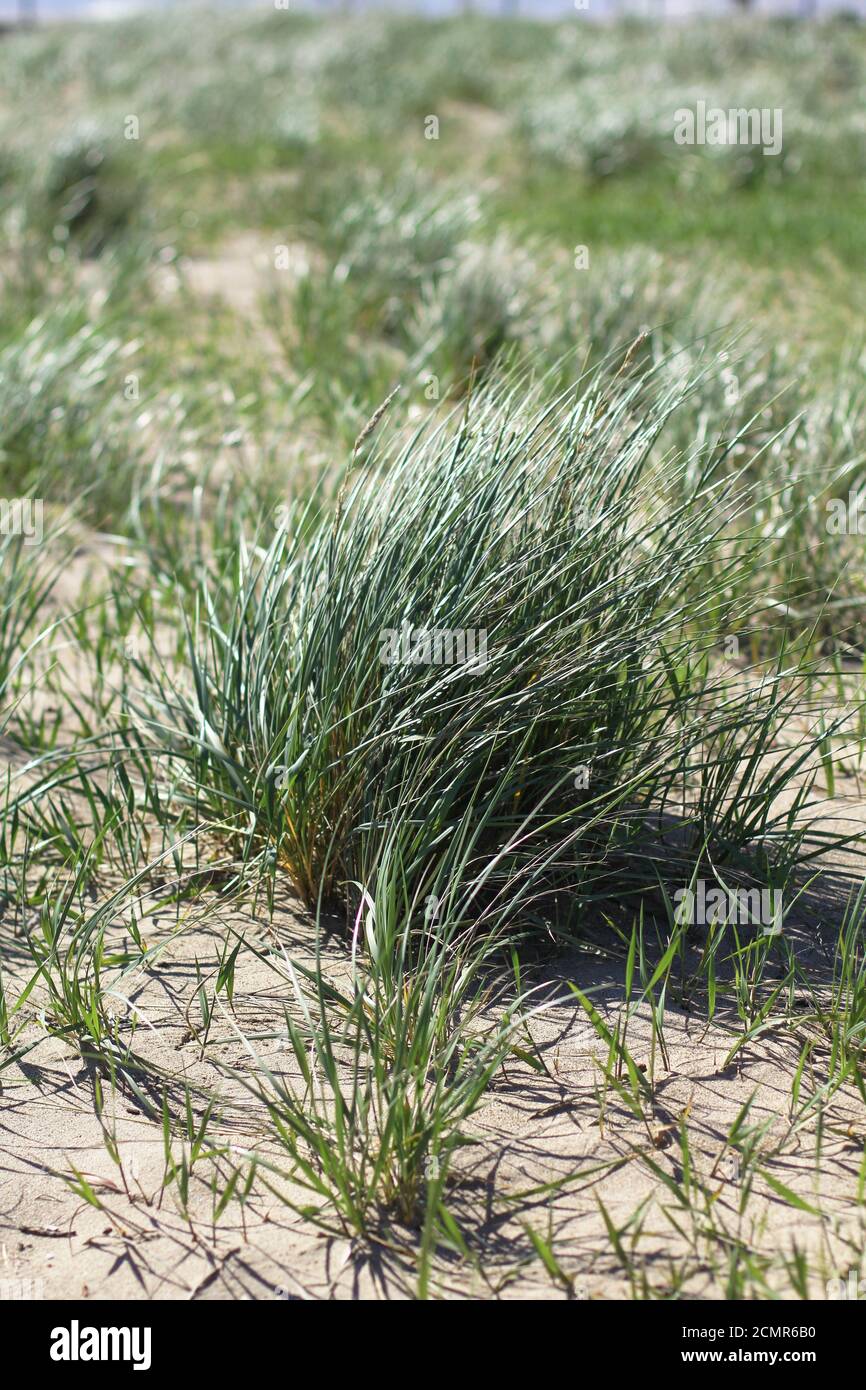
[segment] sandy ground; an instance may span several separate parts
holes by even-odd
[[[446,1200],[473,1253],[468,1262],[442,1249],[434,1259],[431,1289],[440,1296],[470,1298],[613,1298],[664,1292],[680,1277],[688,1297],[719,1296],[723,1292],[726,1242],[737,1242],[765,1266],[768,1286],[790,1294],[783,1262],[796,1245],[809,1255],[816,1297],[826,1297],[826,1281],[859,1266],[864,1217],[857,1181],[866,1137],[863,1107],[855,1092],[836,1092],[823,1109],[820,1149],[814,1119],[798,1129],[791,1124],[791,1086],[800,1044],[780,1022],[726,1061],[738,1034],[733,1018],[706,1021],[670,1000],[665,1025],[667,1065],[656,1055],[654,1097],[641,1120],[603,1083],[599,1063],[605,1051],[566,983],[588,989],[609,1026],[622,1008],[622,967],[591,949],[566,952],[536,969],[535,980],[554,1002],[528,1025],[548,1072],[540,1075],[518,1060],[508,1063],[467,1128],[478,1142],[462,1150]],[[43,1040],[0,1076],[0,1291],[34,1290],[42,1297],[195,1299],[400,1298],[414,1295],[418,1232],[392,1227],[366,1242],[321,1233],[276,1196],[255,1188],[242,1209],[233,1201],[215,1225],[208,1163],[193,1171],[187,1214],[180,1209],[176,1186],[161,1192],[165,1163],[162,1129],[130,1087],[119,1086],[102,1119],[116,1137],[124,1176],[108,1152],[94,1104],[95,1072],[75,1048],[40,1032],[36,997],[26,1039]],[[196,1026],[196,962],[213,963],[225,928],[242,930],[250,946],[313,962],[311,926],[286,898],[270,924],[263,913],[215,913],[154,924],[147,941],[163,948],[149,974],[134,979],[126,997],[139,1018],[134,1050],[163,1073],[174,1105],[188,1083],[197,1114],[205,1091],[220,1095],[208,1139],[287,1163],[263,1128],[261,1108],[243,1085],[254,1064],[239,1034],[257,1034],[256,1051],[269,1066],[289,1076],[287,1049],[279,1043],[286,983],[250,948],[239,956],[232,1015],[224,1006],[215,1018],[204,1059],[190,1025]],[[724,1141],[740,1109],[752,1097],[751,1124],[763,1125],[760,1168],[741,1213],[744,1181]],[[683,1184],[684,1160],[678,1133],[686,1124],[693,1168],[713,1196],[686,1209],[659,1174]],[[629,1021],[629,1046],[639,1066],[651,1066],[651,1031],[645,1007]],[[815,978],[826,972],[829,944],[805,926],[797,950],[808,955]],[[15,938],[3,940],[7,980],[26,976],[25,955]],[[529,1228],[550,1244],[568,1285],[544,1267]],[[103,1207],[90,1206],[68,1185],[74,1169],[85,1175]],[[326,948],[325,963],[338,974],[346,969],[346,942],[336,937]],[[632,1279],[608,1240],[601,1205],[622,1236]],[[766,1179],[766,1174],[807,1203],[809,1210],[794,1208]],[[288,1180],[279,1189],[288,1199],[305,1200]],[[721,1236],[706,1240],[709,1211]],[[141,1084],[157,1107],[159,1086]],[[820,1050],[811,1085],[821,1081]]]

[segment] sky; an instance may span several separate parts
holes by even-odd
[[[48,19],[91,17],[105,19],[136,10],[155,10],[190,5],[191,0],[0,0],[0,20],[16,18],[19,3],[36,5],[39,16]],[[724,12],[733,8],[733,0],[588,0],[589,9],[580,12],[588,18],[600,18],[625,9],[634,13],[675,15],[679,14]],[[574,0],[470,0],[474,8],[492,13],[504,9],[539,18],[574,13]],[[866,17],[866,0],[755,0],[755,8],[762,12],[792,13],[829,12],[835,9],[853,10]],[[388,8],[398,8],[442,15],[465,7],[465,0],[393,0]],[[325,11],[340,8],[339,0],[295,0],[299,8]],[[219,0],[216,7],[227,6],[235,8],[252,3],[268,4],[270,0]],[[350,0],[354,9],[383,8],[382,0]]]

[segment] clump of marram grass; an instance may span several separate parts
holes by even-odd
[[[51,149],[42,179],[33,196],[32,216],[61,246],[72,245],[84,256],[99,255],[112,239],[125,230],[137,215],[142,204],[143,191],[139,177],[121,138],[122,124],[118,118],[116,130],[98,127],[91,122],[84,123],[70,131]]]
[[[90,321],[83,298],[71,299],[63,308],[33,319],[16,339],[0,348],[0,461],[7,491],[46,497],[53,503],[85,499],[102,520],[105,508],[121,507],[128,501],[129,481],[135,460],[135,449],[130,438],[125,447],[117,440],[122,428],[116,421],[124,413],[122,339]]]
[[[424,281],[448,268],[464,238],[480,218],[478,199],[471,193],[427,186],[426,180],[416,170],[408,169],[386,184],[368,178],[360,181],[353,196],[344,201],[326,235],[335,262],[334,279],[366,304],[376,306],[387,324],[396,324],[409,296],[418,292]]]
[[[501,234],[489,245],[467,242],[460,247],[451,266],[439,279],[425,282],[417,309],[407,326],[413,365],[418,365],[425,376],[431,373],[460,384],[487,371],[497,359],[514,348],[527,349],[539,340],[545,312],[553,308],[545,280],[529,253]]]
[[[398,834],[401,889],[408,915],[419,918],[432,897],[452,921],[498,923],[552,908],[562,887],[572,903],[611,892],[640,891],[656,881],[660,865],[708,854],[721,863],[752,849],[784,859],[793,842],[792,817],[776,810],[776,795],[801,773],[808,791],[811,740],[770,759],[777,731],[795,709],[797,681],[781,667],[752,677],[711,657],[728,621],[739,568],[755,573],[757,540],[742,527],[730,532],[728,510],[741,511],[747,482],[684,453],[668,455],[664,472],[651,465],[684,391],[661,376],[655,397],[645,375],[596,375],[552,402],[514,383],[476,394],[461,415],[378,452],[346,477],[335,508],[297,507],[269,543],[241,542],[227,566],[204,581],[189,635],[189,670],[176,674],[139,662],[140,690],[129,699],[129,715],[154,779],[179,803],[285,874],[310,904],[375,894],[384,848]],[[770,622],[765,600],[737,616],[743,628]]]
[[[31,546],[41,543],[43,518],[40,510],[34,516],[38,524],[29,538],[21,529],[0,535],[0,732],[4,731],[13,702],[12,694],[23,681],[26,664],[32,648],[43,637],[45,629],[39,630],[39,620],[56,578],[57,570],[46,565],[39,554],[34,558]]]

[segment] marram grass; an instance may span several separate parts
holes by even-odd
[[[747,598],[760,562],[760,541],[742,522],[750,484],[712,450],[664,450],[664,434],[690,389],[663,372],[620,370],[596,372],[553,401],[522,379],[478,392],[448,420],[381,444],[348,471],[334,506],[316,500],[281,510],[275,534],[241,537],[222,567],[203,578],[189,623],[187,671],[142,658],[128,696],[129,725],[154,778],[174,787],[175,799],[241,846],[245,856],[286,875],[308,903],[352,903],[375,887],[385,845],[398,840],[410,915],[432,896],[462,919],[523,913],[564,886],[577,898],[638,890],[657,880],[659,864],[706,853],[726,860],[751,849],[784,857],[793,818],[774,809],[778,792],[800,777],[799,805],[807,798],[816,739],[809,737],[770,758],[779,730],[803,698],[794,667],[786,670],[784,636],[776,633],[777,666],[759,676],[726,660],[723,639],[735,594],[742,632],[779,622],[774,608]]]

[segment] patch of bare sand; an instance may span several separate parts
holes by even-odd
[[[202,297],[220,297],[241,316],[251,318],[257,316],[259,300],[269,277],[274,272],[274,246],[264,238],[251,233],[241,233],[228,240],[210,257],[187,257],[179,264],[179,272],[191,290]]]
[[[730,1023],[712,1025],[670,1006],[665,1025],[667,1063],[656,1060],[654,1095],[639,1117],[603,1080],[606,1050],[582,1015],[562,1005],[541,1024],[550,1074],[543,1081],[513,1069],[476,1120],[483,1139],[470,1170],[498,1192],[514,1210],[497,1225],[498,1241],[513,1254],[521,1226],[531,1225],[552,1247],[559,1263],[583,1297],[665,1296],[680,1289],[686,1297],[724,1297],[728,1254],[737,1249],[755,1261],[768,1288],[794,1296],[784,1261],[798,1246],[810,1262],[811,1297],[825,1297],[826,1281],[860,1262],[865,1220],[856,1195],[866,1133],[862,1103],[854,1093],[836,1093],[822,1110],[823,1138],[819,1149],[813,1121],[798,1131],[793,1122],[791,1092],[800,1050],[781,1028],[756,1040],[728,1061],[738,1031]],[[622,1014],[620,973],[576,963],[572,975],[582,987],[603,986],[594,999],[609,1027]],[[762,1130],[755,1164],[745,1163],[727,1143],[729,1133],[748,1102],[748,1124]],[[628,1044],[638,1067],[649,1067],[653,1036],[647,1008],[630,1018]],[[553,1296],[536,1264],[508,1284],[511,1295]],[[621,1236],[633,1279],[610,1245],[600,1203]],[[812,1213],[793,1207],[767,1180],[767,1175],[814,1208]],[[688,1157],[679,1142],[683,1131],[688,1137]]]
[[[628,1023],[628,1043],[637,1065],[654,1071],[652,1097],[638,1117],[602,1079],[606,1051],[567,985],[588,990],[609,1027],[623,1014],[622,966],[602,953],[581,951],[561,956],[535,973],[550,1006],[528,1023],[545,1071],[535,1071],[519,1058],[510,1061],[467,1127],[476,1143],[460,1151],[446,1202],[474,1254],[470,1263],[440,1250],[434,1259],[432,1290],[445,1298],[606,1298],[681,1290],[690,1297],[723,1296],[727,1261],[736,1249],[754,1261],[768,1287],[791,1295],[784,1263],[796,1246],[808,1256],[814,1297],[825,1297],[826,1281],[860,1264],[864,1209],[858,1201],[858,1179],[866,1136],[863,1105],[853,1090],[836,1091],[814,1115],[799,1127],[792,1122],[792,1083],[802,1042],[782,1020],[728,1058],[742,1028],[729,1010],[708,1026],[686,1001],[668,1000],[664,1028],[666,1056],[653,1049],[648,1008],[637,1007]],[[399,1298],[413,1296],[418,1233],[402,1229],[366,1243],[324,1234],[259,1185],[241,1208],[234,1200],[214,1223],[210,1164],[194,1169],[186,1212],[181,1211],[176,1184],[161,1191],[166,1167],[162,1128],[130,1085],[120,1085],[102,1120],[116,1133],[124,1175],[108,1153],[94,1103],[94,1068],[60,1038],[45,1038],[0,1076],[0,1280],[34,1280],[47,1297],[136,1298]],[[133,1045],[152,1073],[129,1073],[157,1109],[164,1088],[176,1113],[188,1085],[195,1113],[217,1096],[208,1142],[289,1164],[267,1132],[262,1108],[246,1087],[255,1067],[242,1032],[268,1067],[295,1082],[284,1041],[285,979],[263,959],[271,950],[312,966],[315,952],[309,924],[286,898],[270,923],[262,912],[200,914],[150,923],[151,968],[128,981],[117,1013],[139,1019]],[[233,1011],[218,1009],[205,1048],[197,996],[202,976],[211,981],[227,929],[247,938],[238,962]],[[749,1124],[762,1128],[755,1161],[737,1170],[726,1136],[749,1100]],[[794,947],[817,977],[826,972],[830,944],[804,920],[792,927]],[[19,938],[3,941],[7,981],[26,978],[27,960]],[[338,935],[325,944],[325,967],[336,976],[347,970],[347,943]],[[86,1176],[105,1209],[88,1206],[63,1180],[74,1168]],[[529,1230],[549,1241],[570,1288],[547,1273]],[[819,1043],[804,1081],[801,1101],[824,1081],[827,1058]],[[601,1206],[622,1235],[630,1272],[612,1249]],[[297,1204],[310,1199],[286,1178],[278,1189]],[[37,996],[26,1038],[40,1039]],[[686,1173],[680,1131],[689,1134],[691,1177]],[[807,1206],[796,1208],[780,1193],[780,1183]],[[693,1196],[685,1206],[676,1195],[690,1180]]]
[[[164,1092],[175,1114],[188,1091],[197,1123],[208,1098],[216,1098],[207,1147],[244,1152],[263,1146],[264,1114],[240,1079],[253,1065],[236,1028],[254,1037],[257,1054],[277,1071],[287,1066],[281,991],[274,975],[251,951],[240,959],[234,1009],[216,1019],[207,1051],[196,999],[202,976],[210,987],[228,917],[191,926],[182,919],[151,925],[147,943],[158,958],[148,975],[134,976],[115,997],[119,1018],[137,1018],[133,1050],[148,1070],[127,1064],[100,1120],[95,1103],[97,1077],[109,1097],[109,1077],[60,1038],[44,1038],[3,1075],[0,1102],[0,1288],[27,1279],[48,1298],[277,1298],[328,1297],[335,1278],[349,1278],[355,1292],[374,1289],[376,1260],[360,1255],[344,1273],[341,1264],[349,1243],[326,1239],[276,1198],[256,1192],[246,1205],[231,1204],[218,1224],[213,1221],[212,1167],[206,1160],[192,1176],[187,1211],[182,1210],[177,1187],[163,1188],[166,1169],[165,1141],[158,1115]],[[32,968],[22,945],[4,940],[7,979],[25,979]],[[102,1205],[89,1205],[67,1182],[78,1170]],[[308,931],[305,951],[301,924],[291,932],[294,956],[312,962]],[[36,1041],[41,1031],[34,1019],[17,1045]],[[116,1143],[122,1166],[116,1165],[104,1140],[107,1131]],[[276,942],[279,928],[266,928],[260,947]],[[281,1188],[297,1201],[305,1196],[287,1182]],[[284,930],[294,920],[289,910],[280,914]]]
[[[253,327],[266,356],[278,362],[284,359],[285,351],[262,312],[262,299],[277,284],[293,283],[308,273],[312,250],[301,242],[279,243],[276,238],[244,231],[229,238],[219,245],[211,256],[185,256],[177,265],[163,268],[158,286],[161,293],[172,295],[183,286],[201,301],[221,300],[239,320]]]

